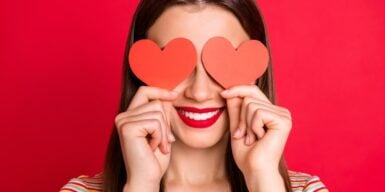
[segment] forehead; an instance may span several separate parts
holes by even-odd
[[[190,39],[197,48],[202,48],[205,42],[212,37],[217,36],[222,36],[226,38],[236,47],[244,41],[249,39],[249,37],[234,14],[220,6],[205,4],[198,4],[196,5],[179,5],[173,6],[165,10],[150,28],[147,33],[147,38],[156,42],[160,47],[164,47],[168,42],[175,38],[182,37]]]

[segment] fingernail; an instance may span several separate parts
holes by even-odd
[[[233,136],[236,138],[239,138],[241,133],[241,132],[240,128],[237,128],[236,131],[235,131]]]
[[[230,92],[227,90],[225,90],[220,93],[222,94],[228,94]]]
[[[170,134],[169,136],[169,140],[172,142],[176,141],[175,140],[175,138],[173,134]]]
[[[254,142],[251,136],[250,137],[250,143],[248,144],[252,145]]]

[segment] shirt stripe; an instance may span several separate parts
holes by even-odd
[[[291,183],[292,190],[295,192],[329,192],[329,191],[319,177],[317,176],[306,173],[288,170],[288,172]],[[92,176],[85,175],[81,175],[75,178],[70,179],[67,184],[64,185],[60,190],[60,192],[103,192],[103,176],[102,172],[99,173]]]

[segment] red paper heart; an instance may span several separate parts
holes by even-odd
[[[190,40],[183,38],[176,38],[169,42],[162,51],[155,42],[147,39],[140,40],[134,43],[131,48],[129,54],[129,63],[132,70],[137,77],[150,86],[154,86],[171,90],[177,86],[182,81],[191,74],[194,69],[197,62],[197,55],[196,50],[193,44]]]
[[[269,59],[268,50],[259,40],[250,40],[243,42],[236,50],[228,40],[222,37],[213,37],[207,41],[202,51],[202,60],[206,70],[217,82],[225,88],[229,88],[236,85],[251,84],[263,74],[267,68]]]

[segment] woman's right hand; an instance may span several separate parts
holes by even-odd
[[[125,188],[129,188],[141,186],[142,188],[146,186],[156,188],[158,188],[161,179],[168,167],[170,158],[171,143],[176,140],[171,131],[170,124],[167,112],[164,107],[163,103],[172,101],[177,97],[177,93],[160,88],[145,86],[141,86],[132,100],[127,110],[117,115],[115,119],[116,126],[119,136],[122,153],[125,164],[127,175],[127,182]]]

